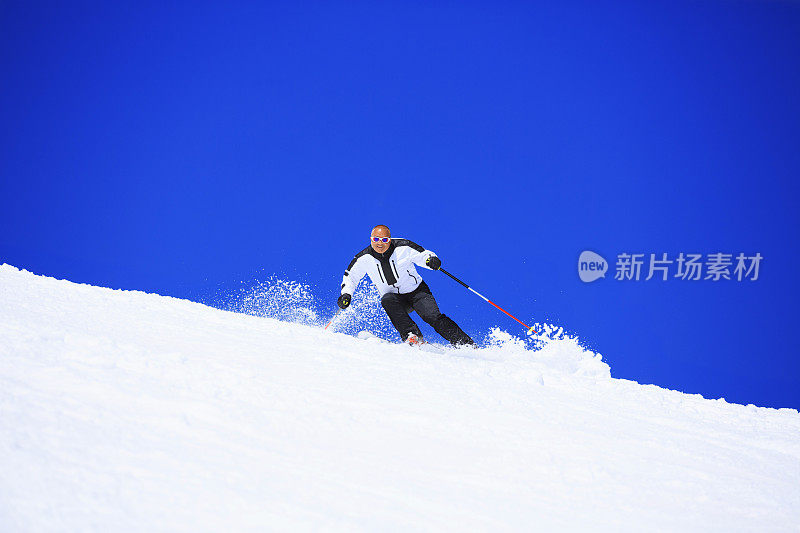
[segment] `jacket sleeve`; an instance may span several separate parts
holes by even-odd
[[[366,273],[363,261],[359,261],[359,256],[354,257],[344,274],[341,286],[341,294],[349,294],[352,296],[358,284]]]
[[[429,257],[436,256],[436,255],[432,250],[428,250],[413,242],[403,239],[402,245],[408,246],[409,259],[415,264],[424,268],[431,270],[425,263]]]

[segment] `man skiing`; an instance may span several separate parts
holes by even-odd
[[[343,310],[349,306],[356,287],[365,274],[369,276],[381,295],[381,304],[404,342],[414,345],[423,342],[423,336],[418,326],[408,314],[413,309],[444,338],[454,345],[474,344],[473,340],[450,318],[441,313],[428,286],[417,272],[415,265],[434,270],[441,268],[441,260],[432,252],[406,239],[392,239],[389,228],[383,224],[373,227],[370,236],[370,245],[355,255],[344,273],[338,305]]]

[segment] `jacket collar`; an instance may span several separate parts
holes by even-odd
[[[368,253],[378,260],[387,260],[391,256],[395,249],[394,240],[391,240],[389,246],[385,252],[379,253],[374,250],[370,244]]]

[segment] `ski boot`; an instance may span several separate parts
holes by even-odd
[[[405,343],[411,346],[419,346],[425,342],[422,338],[413,333],[410,333],[407,338],[406,337]]]

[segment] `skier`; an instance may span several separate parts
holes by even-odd
[[[342,310],[349,306],[356,287],[366,273],[381,294],[381,304],[404,342],[415,345],[425,342],[418,326],[408,314],[413,309],[444,338],[454,345],[475,345],[474,341],[450,318],[441,313],[428,286],[417,272],[415,265],[434,270],[441,268],[441,261],[434,252],[425,249],[414,242],[404,239],[392,239],[389,227],[377,224],[372,230],[370,236],[370,245],[356,254],[344,273],[338,304]]]

